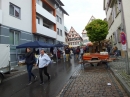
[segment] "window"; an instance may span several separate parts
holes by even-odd
[[[59,16],[57,14],[56,17],[57,22],[59,22]]]
[[[59,36],[59,28],[57,28],[57,33]]]
[[[121,8],[119,1],[116,0],[115,5],[115,17],[117,17],[117,16],[120,11],[120,6]]]
[[[37,24],[40,24],[40,21],[39,17],[36,17],[36,20]]]
[[[39,36],[34,36],[35,40],[35,41],[39,41],[40,36],[39,38]]]
[[[11,30],[10,31],[10,44],[13,45],[18,45],[19,43],[19,31]]]
[[[39,4],[39,0],[35,1]]]
[[[59,18],[60,22],[60,24],[62,24],[62,20],[63,19]]]
[[[61,25],[62,24],[62,20],[57,14],[56,17],[57,23],[58,21]]]
[[[48,25],[44,23],[43,26],[47,28],[50,28],[49,25]]]
[[[60,30],[60,34],[62,37],[62,30]]]
[[[119,44],[121,42],[120,33],[121,32],[120,27],[117,29],[117,40]]]
[[[20,18],[20,8],[11,3],[10,4],[10,10],[9,8],[10,12],[10,16],[11,15],[17,18]]]

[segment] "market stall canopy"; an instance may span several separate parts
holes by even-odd
[[[70,49],[72,46],[73,45],[69,45]]]
[[[105,39],[100,42],[102,43],[106,43],[110,41],[109,39]]]
[[[88,46],[93,46],[93,43],[92,42],[88,42],[87,45]]]
[[[39,41],[35,41],[33,42],[29,42],[22,44],[18,46],[15,47],[18,48],[28,48],[26,47],[35,48],[41,48],[39,47],[44,48],[49,48],[55,46],[52,44],[46,43]]]
[[[67,46],[69,44],[67,43],[63,43],[63,45]]]

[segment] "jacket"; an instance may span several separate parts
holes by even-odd
[[[65,49],[65,54],[70,54],[70,49],[68,48]]]
[[[28,65],[32,65],[36,63],[35,57],[33,53],[34,52],[29,52],[25,54],[25,63]]]

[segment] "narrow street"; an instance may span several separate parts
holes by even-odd
[[[63,87],[66,83],[77,68],[80,68],[80,64],[79,66],[78,61],[74,61],[73,59],[69,62],[65,62],[67,63],[62,62],[62,60],[57,63],[58,64],[53,64],[49,66],[48,71],[49,72],[51,76],[51,80],[49,81],[48,81],[46,76],[44,74],[44,84],[43,86],[39,85],[40,81],[39,78],[38,69],[36,69],[33,71],[38,77],[37,81],[32,83],[30,86],[28,86],[26,85],[28,81],[28,77],[27,73],[19,76],[10,80],[3,82],[1,86],[0,84],[0,97],[56,97]]]
[[[51,79],[49,82],[44,74],[44,84],[43,86],[39,85],[40,80],[39,79],[39,75],[37,81],[34,82],[29,86],[26,85],[28,81],[28,77],[27,73],[11,79],[4,82],[0,87],[0,91],[1,97],[57,97],[58,94],[58,97],[128,97],[126,93],[118,82],[113,75],[109,69],[106,69],[105,65],[96,66],[93,67],[88,64],[85,65],[85,69],[83,69],[83,66],[79,65],[77,60],[73,60],[75,59],[73,57],[70,62],[62,62],[62,60],[60,61],[56,64],[51,64],[48,69],[48,70],[51,75]],[[33,71],[37,76],[38,74],[38,69],[36,69]]]

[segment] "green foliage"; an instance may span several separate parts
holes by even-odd
[[[94,20],[85,27],[86,31],[87,31],[87,35],[89,38],[89,39],[91,42],[104,40],[106,37],[108,33],[108,23],[107,22],[100,19],[96,19]]]

